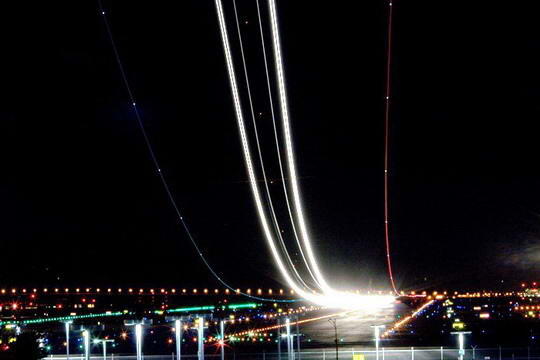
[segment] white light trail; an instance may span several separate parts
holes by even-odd
[[[282,259],[275,242],[261,198],[260,192],[257,183],[246,130],[230,46],[221,0],[215,0],[224,52],[237,122],[239,130],[244,158],[248,174],[250,185],[265,238],[269,246],[275,262],[281,274],[289,286],[300,296],[309,301],[322,306],[335,308],[358,309],[371,312],[390,305],[395,299],[391,296],[362,296],[350,293],[338,292],[330,288],[324,280],[314,256],[309,240],[301,208],[292,147],[284,87],[283,72],[279,47],[279,35],[276,39],[277,27],[277,22],[275,14],[275,3],[270,0],[270,4],[272,16],[272,31],[277,51],[276,60],[281,65],[277,66],[280,92],[280,102],[284,120],[286,117],[286,134],[287,155],[289,160],[288,164],[293,192],[295,207],[299,215],[299,221],[309,259],[319,283],[322,285],[323,294],[313,294],[302,289],[291,276]]]
[[[300,282],[303,287],[311,290],[309,286],[304,281],[298,272],[287,250],[275,212],[271,194],[269,188],[259,139],[257,126],[251,93],[251,90],[246,61],[244,51],[242,38],[237,9],[235,0],[233,0],[236,24],[244,73],[251,117],[254,129],[256,149],[257,149],[259,159],[261,166],[261,171],[263,178],[263,182],[269,207],[271,220],[275,227],[278,240],[285,254],[287,262],[293,271],[295,276]],[[308,265],[300,246],[300,250],[307,267]]]
[[[334,292],[330,287],[323,276],[314,254],[304,218],[303,209],[300,198],[297,176],[293,146],[292,141],[287,98],[285,84],[285,77],[283,67],[283,62],[281,52],[280,38],[276,11],[275,0],[269,0],[269,10],[271,21],[271,29],[277,77],[280,105],[284,130],[285,144],[289,176],[289,181],[292,191],[294,205],[300,230],[301,237],[307,253],[310,265],[314,272],[318,282],[325,293],[330,293]]]
[[[276,74],[278,87],[280,107],[282,118],[290,186],[292,190],[294,207],[300,229],[301,238],[306,250],[310,264],[316,278],[317,282],[320,286],[325,296],[335,302],[354,303],[355,299],[364,303],[368,308],[372,306],[371,300],[364,299],[361,301],[359,295],[345,293],[336,291],[329,286],[321,271],[315,256],[307,228],[300,196],[291,131],[287,96],[285,84],[285,78],[281,48],[281,43],[278,24],[275,0],[268,0],[274,55]]]
[[[274,134],[274,139],[276,144],[278,161],[280,173],[282,179],[281,183],[283,188],[286,205],[291,223],[292,231],[299,249],[303,261],[311,277],[319,288],[321,288],[316,277],[311,269],[310,264],[306,258],[299,238],[290,203],[287,189],[281,155],[281,149],[279,141],[274,110],[274,106],[269,74],[266,49],[265,40],[262,24],[259,0],[256,0],[257,10],[263,55],[269,100]]]
[[[241,142],[252,193],[253,193],[257,211],[261,224],[265,238],[271,250],[271,252],[281,274],[287,283],[297,294],[306,299],[313,300],[315,296],[306,292],[296,284],[290,275],[285,265],[282,260],[275,243],[261,199],[261,196],[257,185],[255,172],[252,160],[242,112],[241,101],[239,95],[234,68],[224,16],[222,4],[221,0],[215,0],[224,51],[233,99],[236,117],[240,134]]]

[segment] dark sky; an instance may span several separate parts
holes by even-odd
[[[391,209],[394,264],[399,287],[491,286],[538,278],[540,254],[540,179],[537,123],[540,115],[540,49],[536,12],[530,2],[410,1],[396,0],[395,5],[391,169]],[[4,94],[1,99],[0,124],[3,171],[0,182],[1,284],[101,284],[202,286],[215,284],[182,230],[151,163],[121,79],[97,4],[92,1],[19,3],[4,10],[1,65]],[[278,1],[295,145],[306,214],[325,272],[341,285],[387,286],[383,235],[383,111],[387,13],[383,0],[347,2],[282,1]],[[245,173],[213,1],[104,1],[116,41],[150,138],[175,197],[203,251],[218,272],[234,286],[265,286],[279,280],[258,224]],[[255,98],[270,175],[277,178],[259,44],[253,0],[238,0]],[[231,1],[224,0],[236,63],[239,59]],[[280,191],[277,180],[272,191]]]

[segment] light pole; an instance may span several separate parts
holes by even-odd
[[[89,330],[83,330],[82,336],[83,334],[84,348],[84,356],[85,360],[89,360],[90,344],[89,339],[90,335],[88,331]]]
[[[142,360],[142,324],[137,324],[135,325],[136,345],[136,355],[137,353],[136,359],[138,360]]]
[[[182,325],[181,320],[175,320],[175,329],[176,349],[176,358],[177,360],[181,360],[181,351],[182,331]]]
[[[277,345],[278,353],[278,360],[281,360],[281,322],[279,318],[277,320],[277,341],[278,347]]]
[[[376,360],[379,360],[379,350],[380,334],[380,330],[385,328],[385,325],[376,325],[374,326],[370,326],[374,329],[374,333],[375,339],[374,337],[375,342],[376,352]]]
[[[106,360],[107,355],[106,350],[106,344],[114,342],[114,340],[108,339],[94,339],[94,344],[98,344],[101,343],[103,347],[103,360]]]
[[[290,319],[288,318],[286,318],[286,333],[287,341],[288,359],[290,360],[294,360],[294,356],[293,349],[290,324]]]
[[[200,360],[204,360],[204,317],[199,317],[198,320],[198,348],[198,359]]]
[[[464,347],[464,335],[469,334],[471,334],[471,332],[468,332],[460,331],[450,333],[458,336],[459,354],[459,360],[463,360],[465,352]]]
[[[70,321],[66,322],[65,321],[65,325],[66,343],[66,360],[70,360],[70,326],[72,322]]]
[[[340,359],[339,358],[338,339],[337,322],[337,318],[331,318],[327,320],[333,325],[335,332],[335,344],[336,356],[336,360]]]
[[[224,324],[224,320],[221,320],[220,323],[220,329],[221,337],[220,341],[221,349],[221,360],[224,360],[225,356],[225,341]]]
[[[296,320],[296,328],[297,346],[298,356],[298,360],[301,360],[301,356],[300,352],[301,352],[300,344],[300,340],[299,323],[299,318],[297,315]]]

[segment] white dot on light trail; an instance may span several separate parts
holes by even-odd
[[[292,142],[289,117],[288,106],[285,84],[283,65],[281,54],[281,44],[278,26],[276,9],[274,0],[269,0],[269,10],[271,21],[271,31],[272,37],[278,86],[280,107],[282,118],[289,175],[289,182],[292,190],[294,206],[300,229],[301,238],[307,253],[310,264],[321,287],[324,292],[331,292],[332,290],[323,276],[316,260],[309,237],[303,214],[303,209],[300,198]]]
[[[264,186],[262,190],[266,190],[266,197],[270,212],[270,218],[275,227],[275,234],[276,234],[282,249],[287,249],[282,235],[283,230],[281,230],[280,225],[277,219],[273,205],[272,197],[269,188],[260,144],[258,135],[257,122],[255,118],[253,103],[251,94],[251,90],[244,51],[242,38],[236,4],[236,0],[233,1],[234,10],[240,48],[248,98],[249,108],[250,110],[255,138],[255,143],[258,154],[263,182]],[[307,290],[311,290],[300,275],[288,252],[284,252],[286,262],[293,273],[295,279]],[[298,237],[296,236],[300,251],[308,270],[311,274],[308,263],[304,256]],[[279,158],[279,147],[278,150],[278,160]],[[280,161],[280,171],[282,169]],[[285,187],[285,183],[281,184]],[[286,188],[285,191],[286,196]]]
[[[313,303],[326,307],[351,309],[360,308],[365,311],[374,312],[391,305],[394,300],[393,296],[360,295],[337,291],[331,288],[324,279],[314,255],[307,231],[302,211],[296,174],[288,114],[280,47],[274,0],[269,0],[276,65],[276,69],[278,76],[278,85],[280,96],[281,111],[285,129],[288,166],[295,208],[299,221],[303,242],[308,253],[308,258],[321,285],[321,294],[315,294],[305,291],[292,277],[285,265],[276,245],[261,198],[251,154],[243,116],[242,108],[229,42],[222,4],[222,0],[215,0],[222,41],[237,122],[239,130],[243,153],[250,184],[258,215],[263,230],[264,236],[269,246],[274,260],[281,274],[289,286],[301,297]]]

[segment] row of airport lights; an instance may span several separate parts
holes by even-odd
[[[264,290],[260,288],[253,290],[249,288],[244,291],[238,288],[236,290],[224,289],[213,289],[213,291],[207,288],[201,289],[194,288],[190,290],[186,288],[179,289],[173,288],[169,289],[163,288],[158,289],[130,288],[81,288],[46,288],[20,289],[14,288],[8,289],[4,288],[0,289],[0,295],[21,295],[41,292],[45,294],[54,293],[64,293],[69,294],[73,293],[90,294],[123,294],[121,293],[153,295],[160,294],[164,295],[179,294],[185,295],[190,294],[196,295],[201,294],[207,295],[211,294],[240,295],[243,293],[261,295],[296,295],[293,289],[286,290],[282,289],[275,291],[271,289]],[[493,292],[489,291],[475,292],[462,292],[454,291],[453,296],[469,298],[476,297],[497,297],[523,295],[523,292],[508,291],[506,292]],[[446,291],[442,292],[434,291],[429,294],[425,291],[418,292],[414,291],[406,292],[402,291],[399,295],[404,296],[421,297],[442,295],[447,296],[451,295]],[[383,291],[369,291],[363,292],[359,290],[355,290],[348,293],[375,295],[380,295],[391,294],[391,292]],[[534,281],[531,286],[536,287],[536,283]],[[525,288],[527,284],[523,283],[521,287]]]
[[[98,288],[46,288],[40,289],[36,288],[30,289],[19,289],[15,288],[9,289],[4,288],[0,289],[0,295],[12,294],[45,293],[104,293],[111,294],[115,293],[146,294],[162,294],[166,295],[173,294],[232,294],[240,294],[244,292],[248,294],[265,295],[296,295],[293,289],[286,290],[280,289],[276,291],[272,289],[263,290],[261,287],[256,290],[249,288],[243,291],[239,288],[235,290],[225,289],[221,290],[216,288],[212,291],[207,288],[201,289],[194,288],[190,290],[185,288],[181,289],[174,288],[170,289],[163,288],[159,289],[149,288],[151,289],[135,288]],[[360,290],[350,291],[350,293],[374,295],[392,294],[386,291],[373,291],[361,292]],[[402,293],[405,297],[408,294]],[[414,291],[409,294],[414,295]],[[426,295],[425,291],[421,294]]]
[[[156,294],[162,294],[166,295],[173,294],[201,294],[218,294],[222,293],[227,294],[241,294],[243,290],[239,289],[234,290],[224,289],[221,293],[219,289],[214,289],[212,293],[207,287],[199,291],[199,289],[195,288],[190,291],[186,288],[180,289],[167,289],[163,288],[159,289],[145,289],[141,288],[137,289],[131,288],[126,289],[120,288],[116,289],[110,288],[103,289],[99,288],[94,289],[90,288],[83,289],[79,288],[72,289],[68,288],[61,289],[57,288],[52,289],[44,288],[40,291],[43,293],[104,293],[110,294],[115,293]],[[0,294],[4,295],[9,294],[17,294],[38,293],[40,289],[35,288],[31,290],[11,288],[13,289],[0,289]],[[274,294],[284,295],[287,293],[291,295],[295,294],[294,290],[290,290],[287,292],[282,289],[275,291],[271,289],[267,289],[267,295],[276,295]],[[246,289],[244,293],[251,294],[263,295],[264,291],[260,288],[255,291],[251,289]]]

